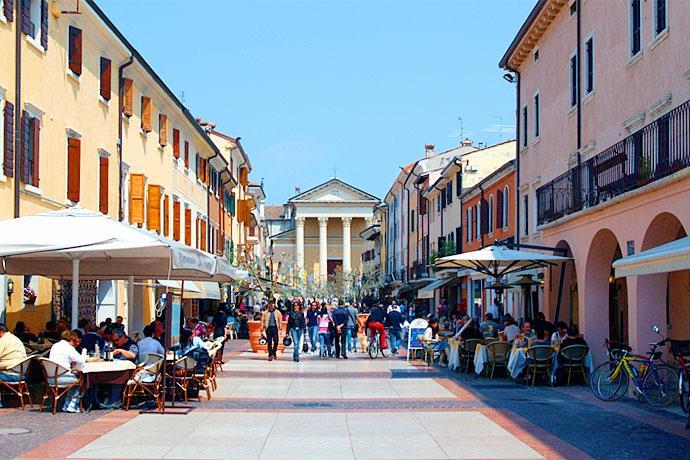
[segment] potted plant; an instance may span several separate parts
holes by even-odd
[[[23,302],[26,304],[31,305],[35,304],[37,296],[36,292],[32,287],[28,286],[24,288],[23,293]]]

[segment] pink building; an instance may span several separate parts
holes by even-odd
[[[561,248],[575,260],[564,267],[563,288],[559,290],[560,270],[546,271],[542,305],[548,317],[578,323],[597,358],[602,358],[601,345],[605,338],[626,341],[640,352],[655,338],[649,327],[656,323],[673,338],[690,338],[690,274],[687,270],[655,275],[642,275],[616,279],[611,265],[616,260],[685,236],[690,228],[690,18],[690,2],[667,0],[588,1],[578,0],[539,0],[500,62],[500,66],[512,74],[518,90],[518,190],[516,205],[521,243]]]

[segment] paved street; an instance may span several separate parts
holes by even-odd
[[[244,350],[247,342],[233,342],[237,349],[230,354],[212,401],[201,400],[188,415],[158,415],[119,411],[53,415],[5,409],[0,417],[0,431],[16,433],[0,435],[0,458],[286,458],[417,458],[682,458],[690,449],[690,438],[684,433],[682,416],[672,411],[652,411],[632,401],[608,404],[593,400],[587,388],[527,388],[503,379],[490,380],[423,366],[419,361],[407,364],[403,359],[373,360],[358,354],[347,360],[321,360],[309,357],[295,364],[288,355],[273,363]]]

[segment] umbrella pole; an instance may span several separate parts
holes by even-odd
[[[561,263],[561,266],[559,280],[559,285],[557,299],[556,307],[555,311],[554,324],[558,322],[560,314],[561,301],[562,301],[563,288],[565,272],[565,263]]]
[[[71,310],[71,317],[72,329],[77,329],[78,327],[79,311],[78,313],[79,299],[79,268],[80,262],[79,258],[72,258],[72,287]]]

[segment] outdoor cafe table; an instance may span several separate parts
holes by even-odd
[[[450,338],[448,340],[448,365],[449,369],[454,370],[460,368],[460,341],[456,339]]]
[[[134,369],[136,369],[136,365],[132,361],[126,360],[114,360],[112,361],[100,361],[86,362],[81,371],[83,375],[81,385],[84,392],[97,384],[119,384],[123,385],[127,383],[131,376]]]
[[[510,355],[507,366],[508,371],[512,379],[516,379],[524,370],[527,364],[527,348],[513,348]],[[558,366],[558,358],[557,360],[558,349],[555,349],[552,364],[552,379],[555,379],[556,373]],[[593,366],[592,356],[589,350],[584,361],[585,367],[590,371],[592,370]]]
[[[477,344],[475,351],[474,359],[474,363],[475,371],[479,376],[484,369],[484,365],[488,363],[488,347],[484,344]]]

